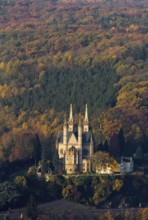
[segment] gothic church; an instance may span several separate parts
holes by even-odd
[[[80,121],[75,129],[73,117],[72,103],[70,106],[70,111],[68,123],[65,118],[63,127],[63,131],[60,132],[57,138],[56,148],[58,153],[59,165],[59,166],[63,172],[64,171],[68,174],[73,174],[79,172],[87,172],[91,171],[90,157],[93,155],[94,151],[94,146],[92,134],[89,127],[88,110],[86,104],[85,112],[85,116],[82,124]]]

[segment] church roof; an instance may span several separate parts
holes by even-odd
[[[90,131],[88,132],[83,132],[82,135],[82,143],[89,143],[91,138],[92,133]],[[78,132],[67,132],[67,140],[69,141],[70,138],[73,133],[78,141]],[[63,143],[63,131],[61,131],[58,135],[57,139],[58,143]]]
[[[132,157],[122,157],[124,156],[118,158],[115,160],[119,163],[121,163],[121,161],[126,162],[130,162],[132,159]]]

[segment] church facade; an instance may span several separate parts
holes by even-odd
[[[63,129],[60,133],[59,133],[57,138],[56,147],[58,155],[58,160],[60,169],[68,174],[74,174],[78,172],[90,172],[91,170],[91,166],[90,159],[91,157],[94,153],[94,145],[92,133],[90,130],[89,124],[88,111],[87,105],[86,104],[85,110],[85,114],[83,122],[83,124],[80,120],[79,122],[75,127],[74,123],[72,105],[71,103],[70,107],[70,111],[68,123],[65,118]]]

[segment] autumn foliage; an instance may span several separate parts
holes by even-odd
[[[147,78],[147,10],[144,3],[128,3],[118,2],[110,4],[108,0],[104,3],[87,4],[81,3],[54,3],[49,1],[21,0],[12,1],[0,0],[0,101],[0,128],[1,142],[7,142],[18,132],[18,134],[31,131],[38,134],[42,145],[48,140],[48,137],[55,136],[61,128],[64,112],[67,111],[69,104],[73,103],[75,110],[83,111],[84,104],[88,103],[91,119],[91,124],[96,138],[96,142],[101,143],[98,137],[100,122],[102,125],[102,131],[103,141],[107,140],[110,141],[114,134],[118,134],[121,128],[124,130],[125,138],[131,147],[133,153],[137,145],[141,145],[144,151],[147,151],[147,142],[148,130],[146,122],[148,121],[147,108],[148,85]],[[19,147],[13,149],[13,153],[10,158],[16,157],[21,154]],[[2,155],[2,149],[4,144],[2,143],[0,153]],[[21,144],[15,143],[15,147]]]

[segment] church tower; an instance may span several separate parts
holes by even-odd
[[[88,114],[88,110],[87,105],[86,103],[85,111],[85,115],[84,119],[83,130],[84,132],[88,132],[89,130],[89,125]]]
[[[91,134],[90,143],[90,158],[94,153],[94,145],[92,136]]]
[[[63,126],[63,144],[65,145],[65,149],[67,145],[67,133],[68,131],[67,131],[67,122],[66,122],[66,116],[65,115],[64,126]],[[66,149],[65,150],[66,150]]]
[[[82,172],[82,135],[83,131],[82,128],[83,130],[82,126],[81,121],[79,121],[78,128],[78,145],[79,153],[78,157],[79,165],[79,171]]]
[[[70,106],[69,122],[68,123],[69,127],[68,125],[68,131],[73,132],[74,125],[73,120],[73,116],[72,103]]]

